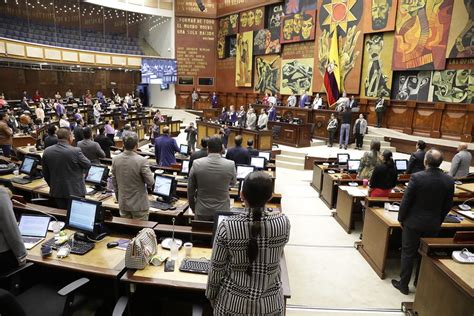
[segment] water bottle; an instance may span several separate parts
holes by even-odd
[[[178,244],[174,237],[174,232],[175,218],[172,218],[173,229],[172,232],[172,239],[170,243],[170,259],[173,260],[177,260],[178,256],[178,253],[179,249]]]

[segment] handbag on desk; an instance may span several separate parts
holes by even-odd
[[[156,254],[157,250],[157,245],[156,234],[152,229],[148,228],[144,228],[138,233],[136,237],[131,240],[127,248],[125,256],[125,267],[132,269],[144,269],[149,263],[151,258]]]

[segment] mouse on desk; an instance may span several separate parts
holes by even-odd
[[[114,241],[107,243],[107,248],[113,248],[118,246],[119,244],[118,242]]]
[[[170,206],[168,210],[176,210],[176,206]]]

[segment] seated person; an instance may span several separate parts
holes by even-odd
[[[357,176],[358,179],[370,179],[372,175],[374,168],[382,162],[380,155],[380,145],[381,147],[380,141],[376,140],[372,140],[370,147],[370,152],[365,152],[361,159]]]
[[[284,248],[289,239],[290,229],[290,222],[284,214],[268,214],[265,209],[265,205],[272,196],[272,180],[269,175],[263,172],[253,172],[246,177],[240,197],[247,207],[245,214],[238,215],[229,217],[218,226],[211,258],[206,294],[214,310],[214,315],[283,315],[285,308],[282,286],[280,263]]]
[[[0,186],[0,273],[6,272],[26,263],[26,259],[27,253],[19,231],[17,222],[13,210],[11,199],[11,192],[3,186]]]
[[[235,138],[235,147],[228,149],[228,150],[226,154],[226,159],[234,161],[235,165],[240,164],[249,165],[250,163],[250,155],[248,150],[242,147],[242,145],[243,139],[241,135],[237,135]]]
[[[392,152],[389,150],[385,150],[382,155],[383,159],[383,163],[378,165],[375,167],[370,180],[369,197],[388,197],[392,189],[396,186],[397,180],[397,169],[394,162],[392,158]]]

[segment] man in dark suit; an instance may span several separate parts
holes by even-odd
[[[249,165],[250,163],[250,155],[247,149],[246,149],[241,146],[243,140],[241,135],[237,135],[235,138],[235,147],[231,148],[228,150],[225,158],[229,160],[233,160],[236,165],[240,164]]]
[[[253,139],[249,138],[247,142],[247,149],[249,153],[250,157],[257,157],[259,153],[258,150],[254,149],[254,143]]]
[[[401,264],[400,281],[392,280],[392,285],[396,288],[403,294],[407,295],[409,291],[408,285],[411,277],[414,263],[417,258],[417,252],[421,237],[436,237],[438,232],[446,216],[452,207],[454,192],[454,179],[450,176],[444,173],[439,167],[444,159],[441,152],[432,148],[425,154],[425,162],[426,170],[412,175],[409,183],[402,200],[398,216],[398,220],[402,228],[402,245]]]
[[[48,135],[46,137],[44,141],[44,147],[45,149],[53,145],[57,144],[58,140],[56,133],[58,128],[56,125],[52,124],[50,126],[49,124],[47,131]]]
[[[70,130],[66,128],[60,128],[57,133],[58,143],[45,149],[42,159],[42,165],[43,175],[50,188],[49,195],[56,200],[57,208],[66,209],[71,195],[84,197],[86,193],[86,189],[84,179],[84,175],[91,166],[90,160],[85,157],[80,148],[72,147],[73,137]]]
[[[84,135],[83,130],[84,123],[83,119],[80,119],[76,120],[76,126],[75,126],[73,131],[74,139],[76,144],[84,139]]]
[[[236,180],[236,170],[233,162],[226,159],[222,158],[223,145],[219,136],[212,136],[208,142],[208,156],[194,161],[193,166],[190,170],[187,194],[190,208],[195,212],[195,219],[213,221],[215,211],[230,211],[230,205],[229,186],[235,184]]]
[[[77,147],[80,148],[83,153],[92,163],[96,164],[100,164],[100,158],[105,158],[105,153],[97,142],[92,141],[92,131],[90,127],[86,127],[83,129],[84,139],[78,142],[77,143]]]
[[[181,151],[177,145],[176,140],[169,135],[169,126],[164,126],[162,136],[158,137],[155,141],[155,156],[157,164],[160,166],[168,167],[176,163],[175,153]]]
[[[103,151],[104,151],[106,158],[111,158],[111,154],[110,149],[111,146],[114,146],[114,142],[105,134],[105,129],[104,127],[100,127],[99,130],[99,135],[95,138],[95,142],[97,142],[100,146]]]
[[[207,157],[208,153],[207,147],[209,138],[207,137],[203,137],[201,140],[200,145],[201,143],[201,149],[192,153],[190,157],[189,167],[189,171],[190,170],[193,164],[194,160],[205,157]]]
[[[406,172],[408,174],[413,174],[417,172],[425,170],[425,163],[424,165],[426,143],[422,140],[419,140],[416,145],[417,151],[411,154],[408,164]]]

